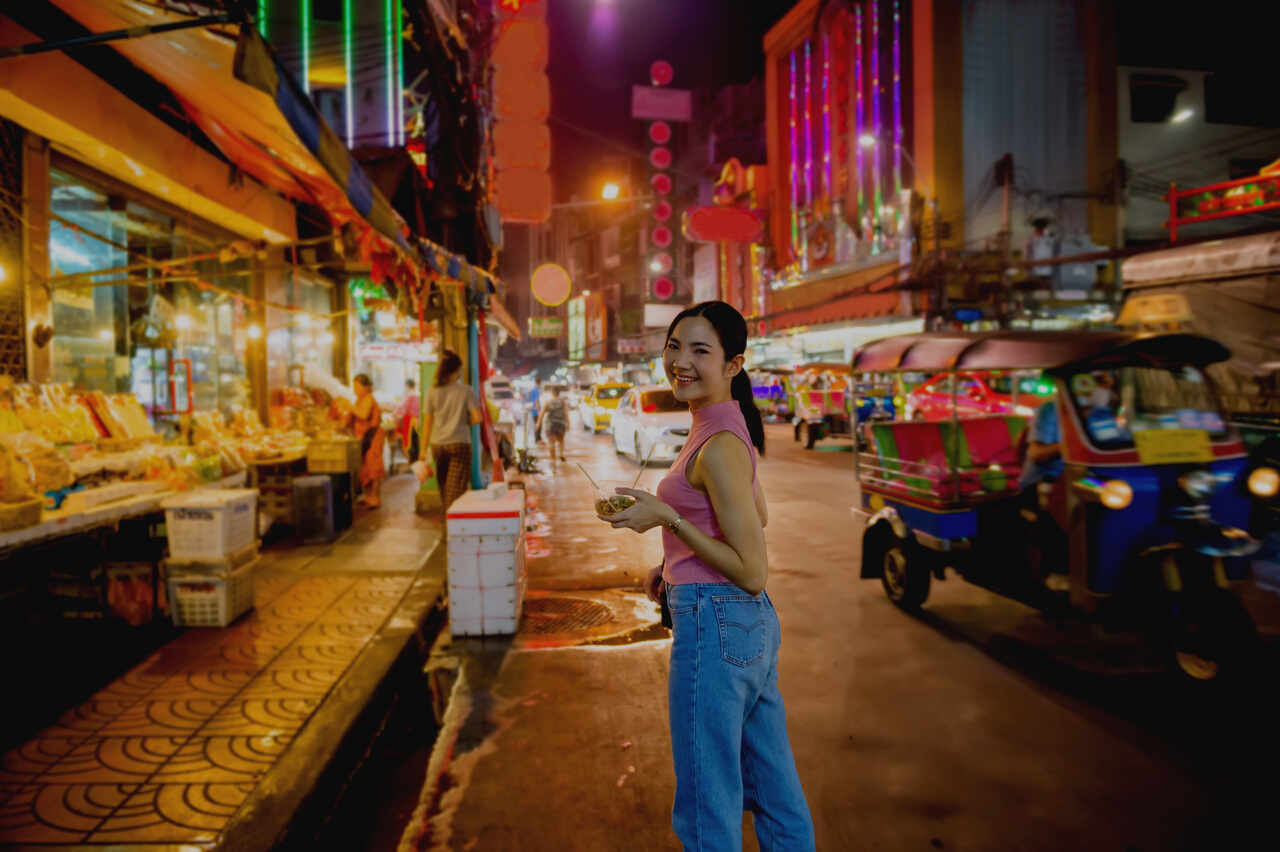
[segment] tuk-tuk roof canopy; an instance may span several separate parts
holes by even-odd
[[[864,344],[855,351],[851,364],[855,372],[886,371],[928,371],[1037,369],[1062,372],[1071,367],[1103,367],[1137,363],[1205,365],[1225,360],[1231,355],[1225,346],[1209,338],[1192,334],[1119,331],[1051,331],[1005,330],[988,332],[928,332],[891,337]]]

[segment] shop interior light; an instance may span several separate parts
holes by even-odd
[[[101,340],[108,342],[113,341],[115,336],[113,330],[109,329],[101,329],[98,335]]]
[[[332,344],[335,340],[335,335],[330,331],[325,331],[321,337],[321,341],[325,344]]]
[[[1177,123],[1182,123],[1194,116],[1194,110],[1188,108],[1181,110],[1172,117],[1172,122]]]
[[[175,322],[176,327],[180,330],[186,330],[192,328],[192,318],[187,314],[184,313],[177,316]]]
[[[591,291],[587,290],[583,290],[581,295],[585,296],[589,296]]]
[[[0,282],[7,280],[7,272],[4,266],[0,266]]]
[[[255,340],[260,339],[263,333],[261,327],[255,323],[248,326],[247,333],[249,338]]]
[[[858,137],[858,143],[861,147],[869,149],[874,147],[878,142],[877,137],[869,133],[865,133]]]
[[[299,313],[297,317],[297,323],[300,327],[305,328],[309,327],[311,324],[311,319],[310,315],[303,313]]]

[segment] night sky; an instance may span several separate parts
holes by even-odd
[[[588,181],[597,158],[622,152],[618,147],[569,129],[566,123],[582,127],[634,149],[643,145],[641,124],[629,116],[630,86],[647,83],[650,64],[664,58],[676,68],[675,87],[717,89],[764,75],[763,36],[795,4],[795,0],[547,0],[551,40],[550,78],[552,87],[553,177],[557,199],[595,194]],[[1219,0],[1211,5],[1202,0],[1115,0],[1117,55],[1119,63],[1225,72],[1242,96],[1274,97],[1280,78],[1267,34],[1280,30],[1280,0]]]
[[[794,0],[547,0],[552,52],[548,72],[552,84],[553,180],[558,201],[575,194],[585,197],[594,190],[587,184],[593,164],[599,157],[622,153],[618,148],[570,129],[563,122],[582,127],[637,149],[643,144],[642,123],[630,117],[630,86],[649,83],[648,69],[655,60],[666,59],[675,69],[674,87],[694,89],[705,87],[716,89],[764,75],[763,34],[794,5]]]

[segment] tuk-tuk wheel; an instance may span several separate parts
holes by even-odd
[[[1155,618],[1149,629],[1149,639],[1176,680],[1184,687],[1205,689],[1230,677],[1237,669],[1246,668],[1257,639],[1252,619],[1234,594],[1226,589],[1193,588],[1181,591],[1164,593],[1154,614]]]
[[[816,431],[810,423],[806,421],[802,421],[798,426],[797,440],[801,442],[805,448],[810,450],[814,448],[817,441]]]
[[[906,611],[913,611],[919,608],[928,597],[931,582],[930,571],[924,562],[914,541],[900,539],[895,536],[888,540],[880,556],[882,585],[889,599],[897,606]]]

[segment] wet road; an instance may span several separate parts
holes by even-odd
[[[1028,608],[952,579],[936,584],[923,617],[910,617],[889,604],[877,582],[858,579],[859,530],[849,516],[856,497],[852,454],[834,449],[802,450],[784,425],[769,425],[768,454],[758,469],[769,503],[770,592],[782,622],[781,685],[788,704],[791,738],[817,826],[820,849],[1094,849],[1139,850],[1244,848],[1273,833],[1260,822],[1273,808],[1277,772],[1273,696],[1256,692],[1227,708],[1198,706],[1174,691],[1137,635],[1105,635],[1085,625],[1053,622]],[[581,462],[594,478],[633,478],[636,463],[614,454],[611,434],[588,436],[574,418],[561,471],[537,477],[529,489],[538,496],[552,556],[530,559],[531,591],[633,588],[660,557],[660,536],[614,531],[594,519],[590,488],[574,463]],[[659,795],[647,799],[658,821],[669,818]],[[642,482],[653,487],[666,469],[645,471]]]

